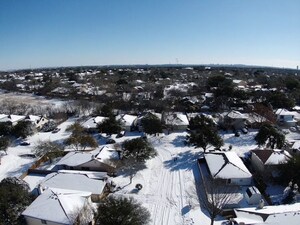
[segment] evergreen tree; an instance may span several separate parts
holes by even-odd
[[[276,148],[274,147],[281,149],[283,146],[285,142],[285,136],[273,126],[267,123],[266,123],[262,125],[259,131],[255,137],[255,141],[256,141],[258,145],[262,146],[266,145],[266,146],[271,148],[272,149]]]
[[[189,128],[191,133],[187,136],[188,142],[196,147],[200,147],[203,148],[204,152],[205,152],[208,146],[211,145],[215,147],[219,148],[223,145],[223,141],[219,134],[216,126],[213,121],[209,118],[203,115],[201,115],[191,119],[190,122],[188,129]]]
[[[144,132],[151,135],[154,134],[161,133],[162,131],[162,126],[161,122],[157,116],[150,114],[152,115],[147,116],[143,118],[142,117],[141,123],[143,127]]]
[[[150,158],[155,156],[156,155],[156,151],[154,149],[147,140],[146,140],[142,138],[136,138],[134,139],[128,140],[123,143],[123,147],[124,149],[123,153],[123,157],[127,159],[133,159],[138,162],[143,162]]]
[[[3,179],[0,183],[0,224],[5,225],[16,225],[25,224],[25,221],[22,220],[21,214],[32,201],[32,199],[29,193],[29,187],[27,183],[14,177],[10,177],[12,178],[7,178]]]
[[[150,220],[150,214],[147,209],[141,206],[142,205],[132,198],[119,197],[115,197],[109,196],[111,197],[106,198],[103,202],[99,204],[97,212],[95,216],[95,224],[98,225],[144,225],[149,224]]]
[[[98,124],[98,129],[100,133],[115,134],[117,134],[121,132],[121,125],[119,120],[118,122],[115,118],[115,117],[112,116],[107,119],[103,121],[104,122]]]

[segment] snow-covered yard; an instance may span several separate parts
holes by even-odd
[[[32,154],[33,149],[39,141],[48,141],[46,140],[55,141],[62,141],[70,135],[70,133],[65,131],[66,128],[76,120],[70,119],[63,123],[58,126],[61,130],[57,133],[45,132],[39,132],[27,138],[26,141],[31,144],[28,146],[22,146],[18,145],[9,147],[7,150],[7,156],[2,152],[1,162],[0,169],[0,181],[6,177],[15,176],[19,176],[23,173],[33,164],[36,159],[25,156],[28,154]]]

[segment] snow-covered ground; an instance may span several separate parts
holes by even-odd
[[[39,132],[27,138],[26,141],[31,144],[28,146],[22,146],[18,145],[9,147],[7,150],[7,154],[0,152],[2,154],[0,167],[0,181],[6,177],[15,176],[19,176],[27,170],[36,160],[35,158],[31,158],[26,156],[26,154],[32,154],[33,149],[39,141],[58,141],[58,142],[62,141],[70,135],[70,133],[65,131],[66,128],[76,120],[70,119],[57,126],[62,129],[58,133],[44,132]]]

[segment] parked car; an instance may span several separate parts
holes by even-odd
[[[110,138],[106,140],[106,144],[113,144],[117,142],[113,139]]]
[[[240,132],[238,131],[236,131],[235,134],[236,137],[239,137],[240,136]]]
[[[19,144],[22,146],[26,146],[30,145],[30,143],[26,141],[23,141]]]
[[[242,128],[241,131],[243,134],[247,134],[248,133],[248,129],[246,128]]]
[[[55,128],[52,132],[52,133],[56,133],[60,131],[62,129],[58,128]]]

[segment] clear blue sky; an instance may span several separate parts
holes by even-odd
[[[190,64],[202,64],[213,63],[261,65],[296,68],[300,63],[300,0],[125,0],[0,0],[0,69],[12,69],[54,66],[100,65],[123,64],[163,64],[176,62]]]

